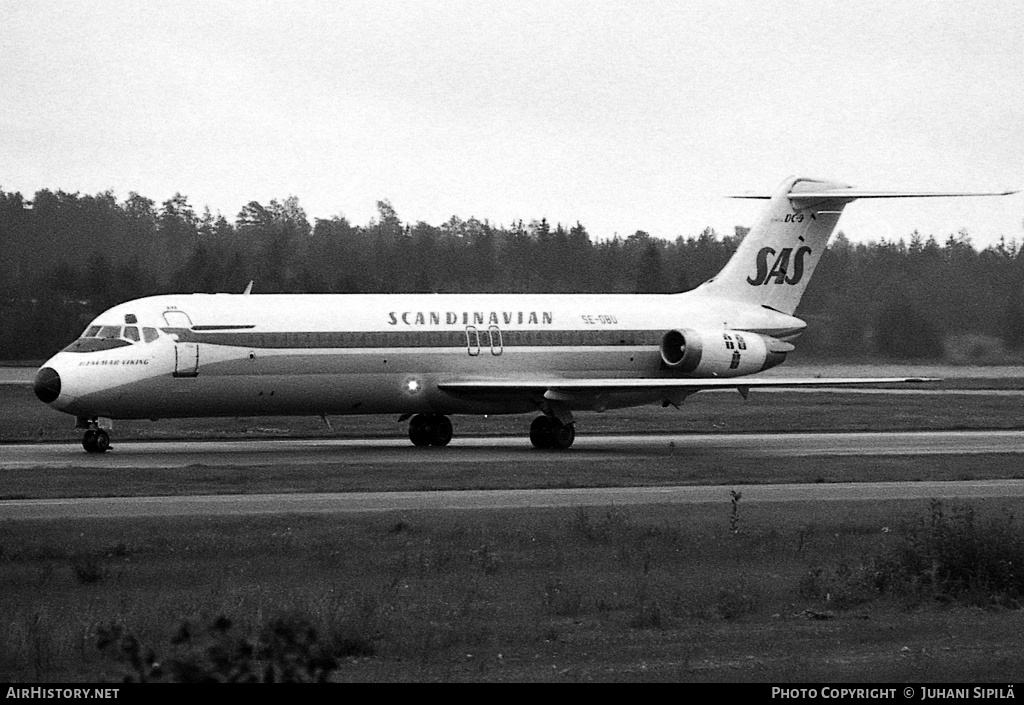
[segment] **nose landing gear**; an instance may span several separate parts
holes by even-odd
[[[85,417],[79,417],[76,424],[76,428],[86,428],[82,441],[83,448],[90,453],[103,453],[110,449],[110,437],[106,430],[100,428],[97,419],[92,419]]]
[[[101,429],[90,429],[85,432],[82,441],[83,448],[90,453],[105,453],[110,447],[110,441],[108,433]]]

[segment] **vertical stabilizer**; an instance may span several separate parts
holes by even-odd
[[[857,196],[844,197],[843,191],[849,187],[837,183],[790,176],[771,197],[768,206],[756,224],[745,237],[731,259],[717,276],[697,288],[694,292],[765,306],[787,314],[794,312],[846,204]],[[819,197],[806,198],[799,194],[813,194]]]

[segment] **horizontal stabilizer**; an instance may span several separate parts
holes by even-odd
[[[828,200],[839,200],[850,201],[858,199],[879,198],[951,197],[1005,196],[1015,194],[1019,190],[1011,190],[991,192],[961,192],[939,191],[870,191],[851,188],[836,188],[823,190],[800,192],[790,192],[787,197],[793,201]],[[744,194],[733,196],[733,198],[746,199],[760,199],[767,200],[771,198],[771,194]]]

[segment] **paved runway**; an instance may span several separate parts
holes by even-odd
[[[700,454],[780,459],[800,457],[1004,454],[1024,454],[1024,431],[931,431],[925,432],[867,433],[663,434],[659,436],[580,436],[570,452],[538,452],[523,438],[457,438],[449,448],[418,450],[402,439],[364,440],[311,440],[139,443],[121,443],[105,456],[86,454],[78,444],[0,445],[0,481],[3,470],[64,467],[99,468],[169,468],[195,466],[295,467],[339,463],[346,465],[457,464],[504,460],[527,462],[540,456],[566,464],[602,462],[625,458],[638,461],[653,456]],[[0,500],[0,519],[77,519],[94,516],[116,517],[288,513],[338,513],[394,510],[510,508],[729,501],[729,486],[705,487],[601,488],[593,489],[340,493],[21,500]],[[743,501],[762,502],[1004,497],[1024,497],[1024,481],[934,482],[742,486]]]
[[[35,500],[8,500],[0,502],[0,520],[169,517],[192,516],[230,516],[284,514],[345,514],[390,511],[507,509],[656,504],[729,503],[731,496],[729,486],[688,486],[684,487],[605,488],[518,490],[337,493],[255,495],[224,495],[122,498],[82,498]],[[1024,497],[1024,481],[1016,480],[986,481],[885,483],[787,484],[740,487],[743,502],[842,501],[875,501],[901,499],[964,499]]]
[[[120,443],[105,456],[87,454],[76,444],[0,445],[0,483],[5,469],[99,468],[262,467],[296,467],[327,464],[387,466],[529,461],[541,456],[567,465],[624,459],[642,463],[644,457],[712,454],[725,457],[782,459],[799,457],[1024,454],[1024,431],[949,431],[943,432],[644,435],[640,436],[580,436],[569,452],[536,451],[525,439],[513,437],[457,438],[447,449],[414,449],[405,439],[280,440]],[[729,486],[468,491],[327,493],[22,500],[0,501],[0,519],[229,515],[304,513],[341,513],[430,509],[493,509],[729,501]],[[854,483],[742,486],[744,501],[757,502],[1007,497],[1024,497],[1024,480],[954,482]]]
[[[939,431],[933,432],[861,433],[695,434],[667,434],[632,436],[579,436],[569,452],[537,451],[522,437],[471,437],[454,439],[447,449],[415,448],[405,439],[311,439],[179,442],[117,442],[115,437],[113,450],[104,455],[86,454],[78,443],[0,445],[0,478],[3,470],[31,468],[142,468],[302,466],[342,463],[348,465],[456,464],[556,458],[566,464],[599,462],[656,455],[714,454],[719,457],[774,458],[857,456],[913,456],[936,455],[1024,454],[1024,431]]]

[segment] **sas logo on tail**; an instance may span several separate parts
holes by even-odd
[[[779,252],[770,247],[764,247],[757,253],[757,272],[755,276],[747,278],[747,282],[754,286],[758,286],[770,283],[795,285],[801,281],[804,271],[804,260],[812,251],[810,247],[804,246],[796,250],[795,256],[792,248],[784,248]],[[769,266],[769,258],[775,256],[774,263]],[[789,272],[791,260],[792,260],[792,273]]]

